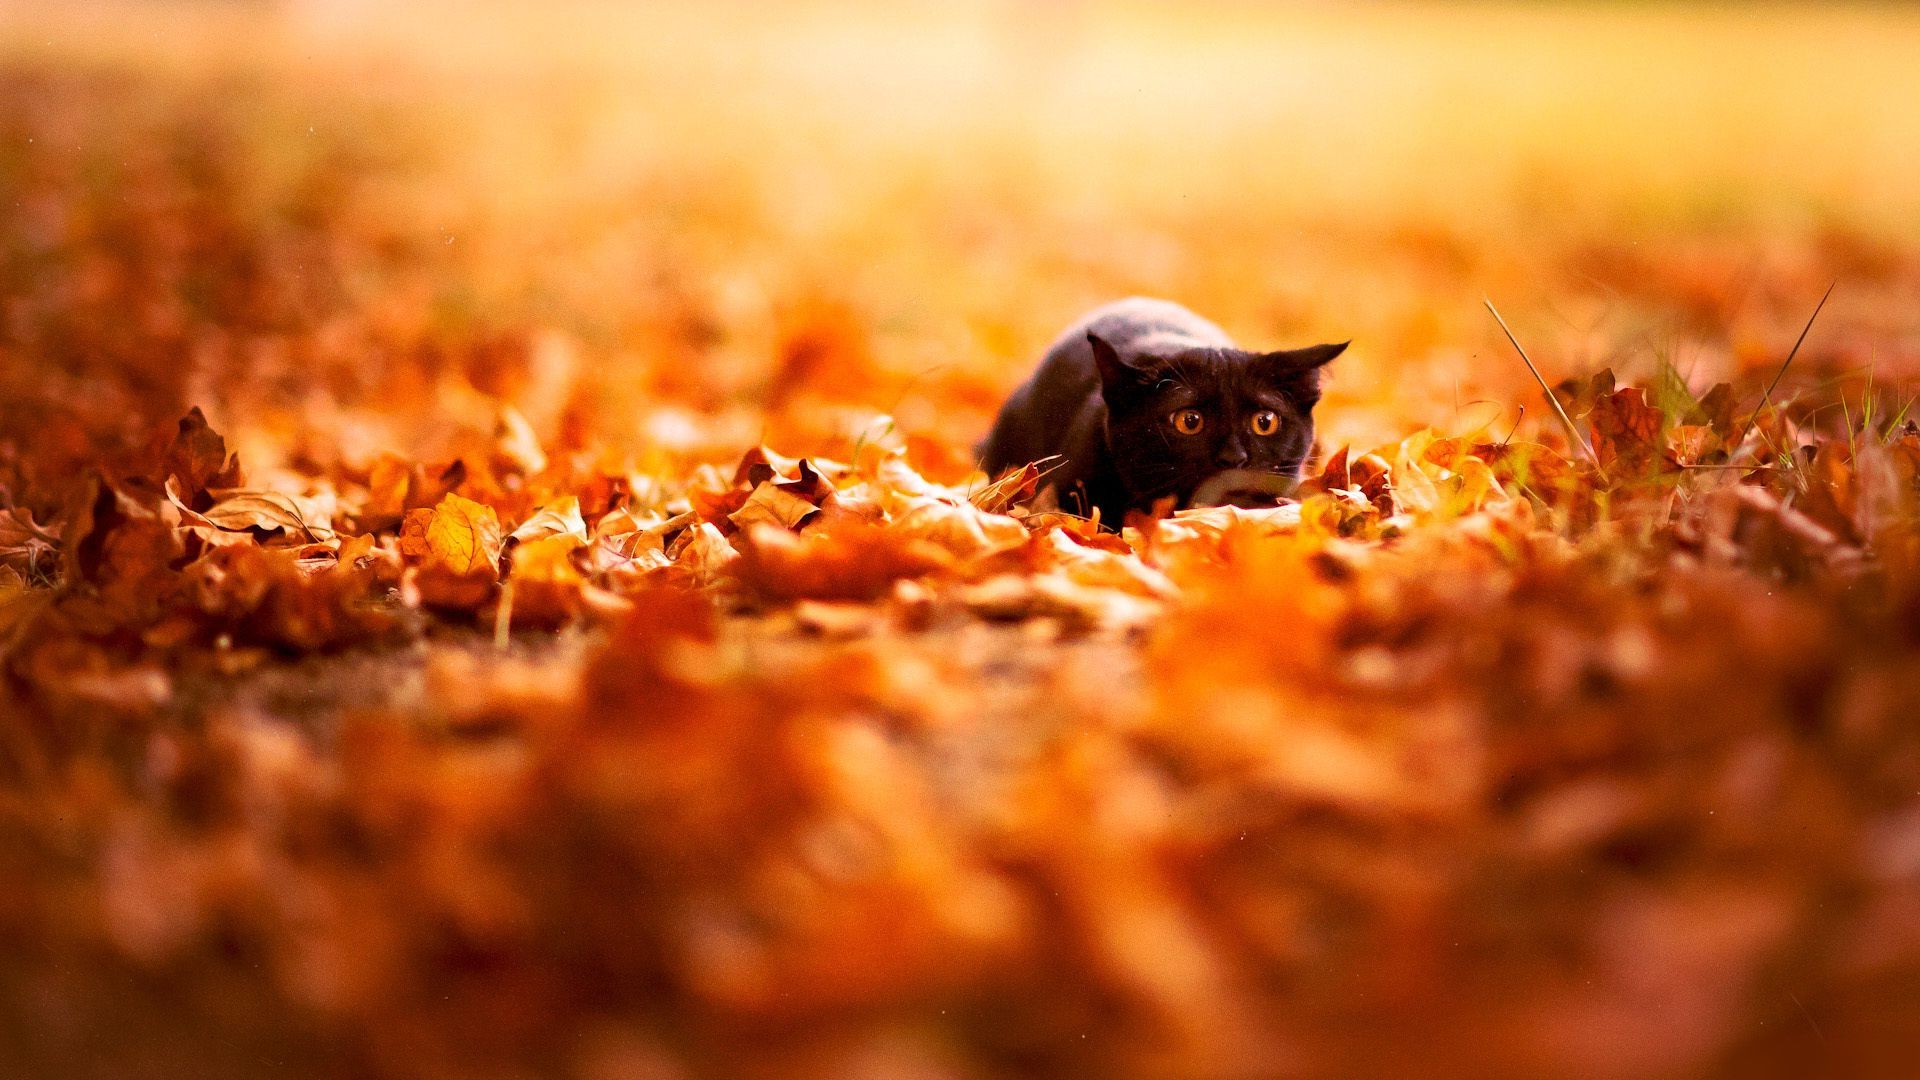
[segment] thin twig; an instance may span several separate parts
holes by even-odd
[[[1814,323],[1837,284],[1836,278],[1820,299],[1788,355],[1773,379],[1763,392],[1762,400],[1756,408],[1731,444],[1737,448],[1757,421],[1758,416],[1771,401],[1771,397],[1808,335]]]
[[[1579,431],[1541,374],[1489,298],[1485,298],[1484,303],[1540,386],[1570,436],[1583,451],[1599,472],[1603,480],[1607,478],[1605,469],[1600,463],[1596,453]]]

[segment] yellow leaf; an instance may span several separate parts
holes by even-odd
[[[493,508],[450,493],[432,511],[413,511],[403,525],[402,552],[412,558],[461,576],[483,573],[490,575],[496,572],[502,540],[501,527]]]

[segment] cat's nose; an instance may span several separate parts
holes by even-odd
[[[1250,458],[1245,446],[1239,439],[1235,438],[1222,443],[1216,455],[1216,461],[1220,466],[1228,468],[1237,468],[1246,464]]]

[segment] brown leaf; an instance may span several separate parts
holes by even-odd
[[[1662,466],[1668,462],[1663,436],[1664,418],[1660,411],[1648,404],[1642,388],[1630,387],[1597,398],[1588,416],[1593,436],[1593,445],[1602,467],[1612,473],[1624,473],[1630,476],[1665,471]]]
[[[1866,536],[1860,526],[1860,501],[1857,496],[1854,463],[1850,460],[1848,446],[1838,439],[1824,439],[1819,444],[1806,471],[1810,481],[1795,502],[1794,507],[1838,537],[1852,543],[1862,542]]]
[[[673,560],[672,568],[682,574],[687,582],[699,588],[715,584],[727,568],[739,559],[740,553],[717,528],[709,523],[702,522],[681,532],[669,553]]]
[[[1690,422],[1704,424],[1723,439],[1730,438],[1736,433],[1735,403],[1731,384],[1723,382],[1715,385],[1700,399],[1692,415],[1688,417]]]
[[[1353,484],[1349,464],[1350,447],[1344,445],[1326,458],[1319,472],[1303,480],[1295,494],[1299,498],[1332,490],[1346,489]]]
[[[1032,499],[1036,495],[1044,473],[1038,465],[1030,464],[1011,471],[971,493],[968,500],[981,510],[992,513],[1005,513],[1009,508]]]
[[[190,503],[197,501],[203,491],[212,487],[229,487],[237,484],[239,470],[237,457],[229,457],[224,438],[212,430],[199,407],[195,406],[179,421],[176,435],[164,454],[160,479],[176,478],[183,498]]]
[[[1565,379],[1554,386],[1554,393],[1572,419],[1579,419],[1585,416],[1602,400],[1612,395],[1616,388],[1616,378],[1611,368],[1606,368],[1586,379]]]

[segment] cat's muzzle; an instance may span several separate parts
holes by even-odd
[[[1214,474],[1196,489],[1189,503],[1192,508],[1227,505],[1253,509],[1275,506],[1288,499],[1300,483],[1297,478],[1276,472],[1250,469],[1230,469]]]

